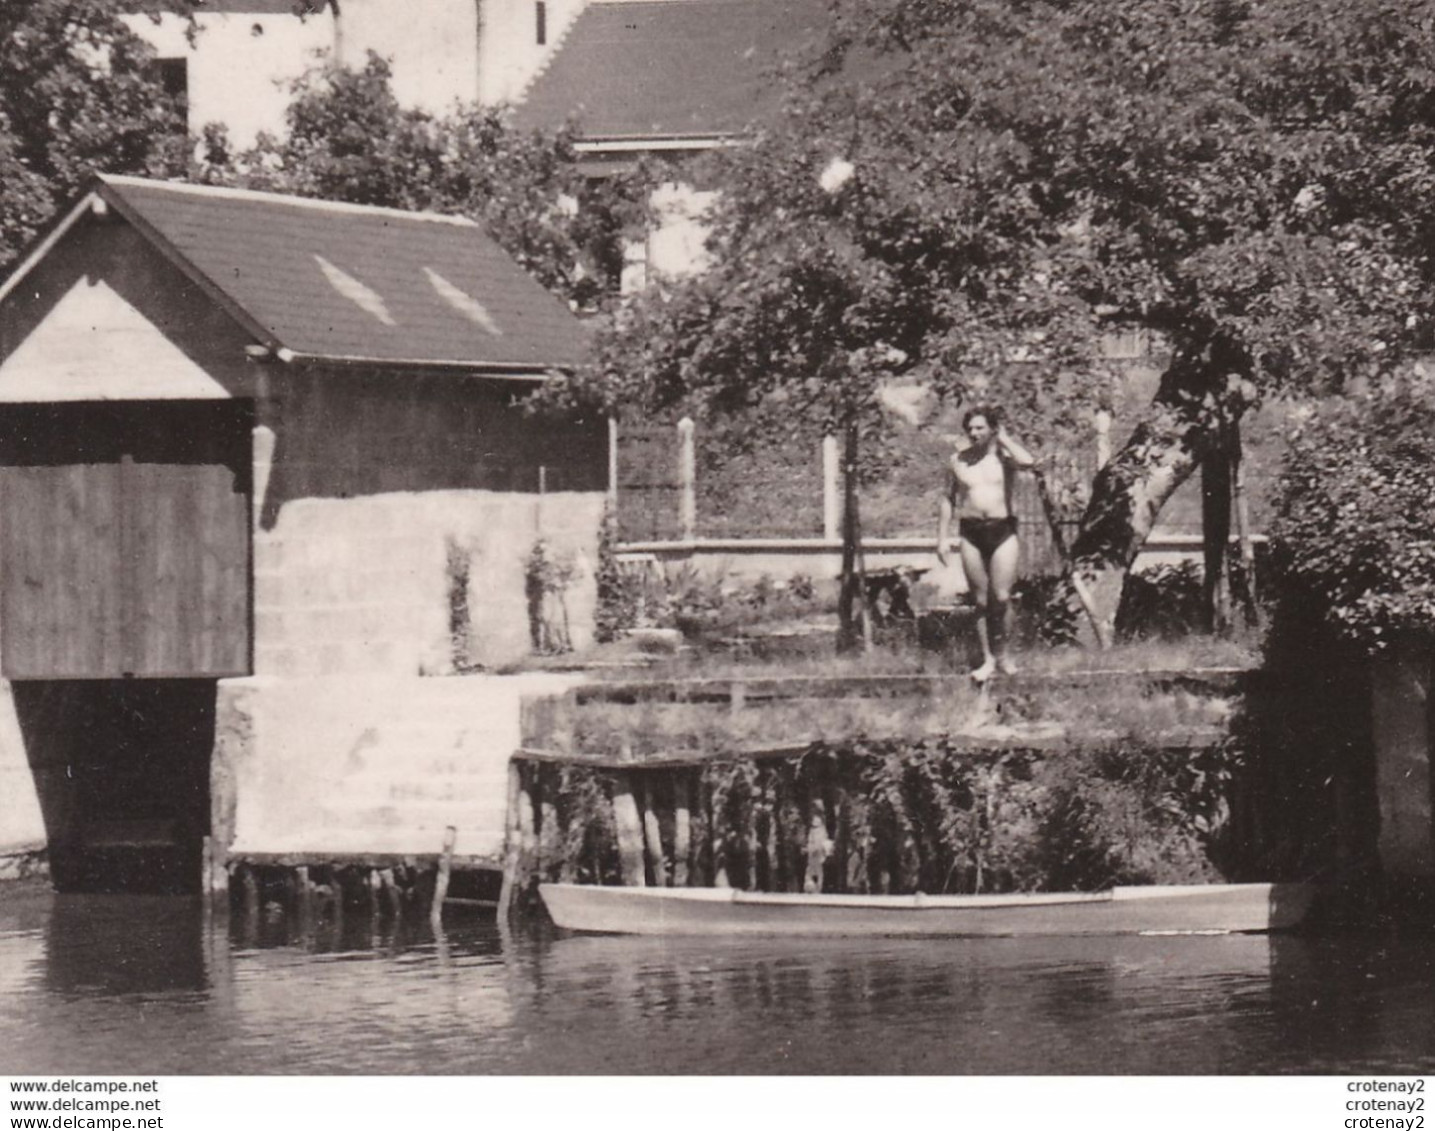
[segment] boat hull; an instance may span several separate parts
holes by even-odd
[[[1029,894],[986,896],[924,896],[807,895],[743,892],[727,889],[607,887],[545,883],[538,889],[551,916],[558,927],[579,932],[652,935],[862,936],[969,937],[1104,935],[1155,933],[1235,933],[1287,930],[1299,925],[1312,902],[1313,890],[1304,884],[1229,884],[1129,887],[1097,893]]]

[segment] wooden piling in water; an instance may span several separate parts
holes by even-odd
[[[706,818],[709,845],[709,855],[712,862],[712,887],[725,889],[731,887],[729,856],[726,837],[723,830],[725,814],[721,812],[715,797],[716,790],[710,780],[704,779],[704,787]]]
[[[506,921],[513,909],[515,890],[520,882],[519,872],[521,848],[520,843],[520,827],[518,815],[521,789],[521,768],[517,759],[510,759],[507,777],[507,794],[505,815],[504,861],[503,876],[500,891],[498,914],[500,921]]]
[[[518,815],[520,854],[519,869],[524,889],[534,878],[536,861],[538,853],[537,832],[537,818],[533,793],[533,781],[536,768],[519,763]]]
[[[661,826],[657,805],[657,789],[651,775],[643,775],[639,783],[642,795],[642,818],[644,849],[647,869],[652,878],[653,886],[659,887],[670,886],[669,874],[665,862],[661,834]]]
[[[628,773],[614,774],[612,790],[612,806],[623,882],[627,886],[646,887],[643,826]]]
[[[807,893],[821,893],[826,861],[831,845],[826,824],[826,811],[823,799],[819,796],[811,799],[807,838],[806,869],[802,890]]]
[[[686,887],[689,883],[689,862],[691,854],[691,818],[690,811],[691,783],[689,775],[680,771],[673,775],[672,786],[674,797],[674,836],[672,884],[676,887]]]
[[[554,780],[558,775],[557,767],[535,766],[536,786],[539,800],[538,815],[539,820],[536,871],[541,882],[553,878],[562,861],[562,835],[556,798],[556,784]]]
[[[781,890],[782,869],[781,862],[781,800],[777,793],[776,784],[770,774],[762,789],[762,806],[765,811],[766,821],[763,839],[763,849],[767,868],[766,889],[773,891]]]
[[[759,888],[758,864],[761,847],[757,826],[757,813],[760,794],[759,789],[754,783],[747,786],[747,792],[740,809],[741,830],[746,856],[746,873],[745,890],[755,890]]]
[[[441,927],[443,906],[448,894],[454,849],[456,843],[457,829],[453,826],[446,826],[442,851],[438,864],[430,913],[430,921],[436,930]]]

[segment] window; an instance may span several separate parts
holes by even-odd
[[[167,97],[173,100],[183,108],[187,103],[188,93],[188,60],[182,57],[176,58],[160,58],[153,64],[155,77],[163,89]]]

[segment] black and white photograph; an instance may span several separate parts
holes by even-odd
[[[297,1109],[186,1108],[187,1080],[386,1081],[411,1116],[445,1077],[475,1118],[495,1077],[763,1077],[798,1082],[824,1123],[858,1124],[836,1077],[924,1077],[958,1126],[965,1087],[1089,1081],[1109,1105],[1143,1082],[1167,1081],[1183,1119],[1201,1113],[1201,1080],[1300,1085],[1311,1119],[1209,1105],[1204,1125],[1420,1129],[1435,1040],[1435,0],[0,0],[0,1071],[13,1128],[324,1127]],[[757,1119],[776,1111],[641,1089],[514,1120]],[[394,1122],[355,1092],[328,1117],[353,1131]],[[1056,1127],[1062,1100],[1032,1116],[1001,1106],[973,1126]]]

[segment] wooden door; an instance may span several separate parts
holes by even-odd
[[[249,468],[247,408],[233,402],[165,402],[118,405],[8,406],[0,417],[0,673],[10,679],[157,677],[218,677],[249,672]]]

